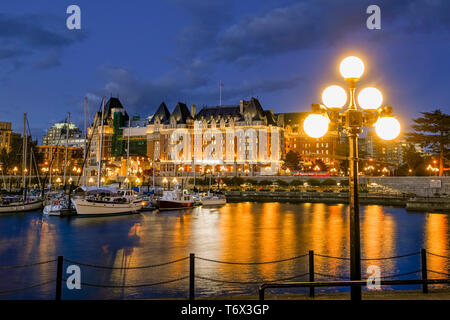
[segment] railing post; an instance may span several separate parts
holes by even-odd
[[[190,258],[190,262],[189,281],[189,300],[194,300],[195,298],[195,254],[193,253],[191,253],[189,257]]]
[[[58,256],[57,261],[57,267],[56,286],[56,291],[55,300],[61,300],[62,290],[62,286],[63,266],[63,260],[64,262],[63,256]]]
[[[427,258],[426,249],[421,248],[421,262],[422,276],[422,280],[427,280]],[[422,286],[422,289],[423,293],[428,293],[428,285],[425,281]]]
[[[310,282],[314,282],[314,252],[313,250],[309,250],[309,280]],[[311,286],[309,290],[309,296],[313,298],[315,297],[315,290],[314,286]]]
[[[264,300],[264,293],[265,289],[262,285],[259,289],[259,300],[262,301]]]

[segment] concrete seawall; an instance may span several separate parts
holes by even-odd
[[[423,197],[431,197],[436,194],[443,195],[450,195],[450,176],[440,177],[419,177],[410,176],[406,177],[360,177],[360,183],[369,185],[373,183],[401,192],[413,194]]]
[[[349,202],[349,197],[348,193],[316,192],[270,192],[266,191],[252,192],[231,191],[226,193],[227,201],[230,202],[241,202],[245,201],[264,202],[279,202],[302,203],[322,203],[335,204],[339,203],[346,204]],[[407,197],[399,196],[365,194],[361,193],[359,199],[361,204],[375,204],[399,206],[405,207],[408,199]]]
[[[227,202],[278,202],[301,203],[314,203],[337,204],[348,204],[349,200],[349,193],[317,192],[294,192],[244,191],[231,191],[226,192]],[[435,198],[415,197],[411,198],[403,195],[376,194],[360,193],[359,200],[361,205],[368,205],[372,204],[376,205],[395,206],[405,207],[408,211],[431,212],[439,212],[450,213],[450,198]]]
[[[450,176],[441,177],[427,176],[404,176],[380,177],[360,176],[359,180],[361,185],[368,186],[375,184],[375,185],[382,186],[401,193],[413,194],[422,197],[432,197],[436,194],[443,195],[450,195]],[[274,181],[280,179],[289,183],[294,180],[299,180],[306,181],[309,179],[315,179],[321,181],[332,178],[337,181],[348,180],[348,177],[308,177],[286,176],[273,176],[269,177],[265,176],[258,176],[256,177],[242,177],[257,180],[255,181],[268,180]]]

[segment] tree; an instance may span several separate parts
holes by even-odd
[[[296,151],[292,150],[290,150],[286,155],[285,162],[286,166],[291,170],[298,170],[299,168],[300,156]]]
[[[418,152],[413,144],[409,143],[405,148],[403,152],[403,159],[404,165],[400,166],[398,173],[400,175],[406,175],[411,174],[419,176],[426,174],[425,167],[425,160],[421,153]],[[411,172],[408,171],[411,170]]]
[[[439,176],[443,176],[445,161],[449,158],[450,150],[450,139],[449,135],[450,129],[450,115],[444,113],[438,109],[431,112],[420,112],[424,116],[412,120],[416,123],[411,126],[416,131],[411,133],[406,133],[407,141],[420,144],[424,148],[428,148],[433,152],[439,155],[440,160],[439,163]]]

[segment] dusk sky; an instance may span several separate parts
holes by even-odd
[[[240,99],[258,98],[264,108],[280,112],[310,111],[311,103],[320,102],[321,91],[330,83],[345,86],[338,69],[340,60],[347,55],[357,55],[364,60],[366,68],[360,86],[374,85],[383,92],[385,105],[391,105],[405,127],[421,111],[442,110],[450,113],[450,0],[334,1],[321,0],[299,1],[280,0],[238,1],[190,0],[142,1],[41,1],[2,1],[0,8],[0,121],[12,121],[14,130],[21,132],[23,113],[27,112],[34,136],[40,138],[50,125],[65,118],[70,111],[73,121],[83,126],[83,99],[87,95],[91,115],[98,109],[102,95],[119,97],[128,112],[148,116],[164,101],[172,112],[177,101],[198,105],[219,105],[219,80],[223,82],[223,104],[238,104]],[[66,25],[66,7],[76,3],[81,9],[81,30],[67,30]],[[381,30],[370,30],[366,28],[367,6],[376,3],[381,9]]]

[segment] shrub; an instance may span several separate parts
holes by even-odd
[[[320,180],[312,178],[311,178],[307,180],[308,185],[313,186],[320,186],[321,182],[320,184]]]
[[[334,186],[338,183],[337,182],[335,179],[327,178],[329,179],[324,179],[326,180],[322,181],[321,185],[324,186]]]
[[[326,189],[322,191],[325,192],[332,193],[335,191],[331,189]]]
[[[253,185],[257,185],[258,184],[256,180],[252,179],[245,179],[245,183]]]
[[[302,186],[304,184],[303,180],[297,179],[295,179],[290,182],[290,186]]]
[[[265,186],[270,185],[273,183],[269,180],[260,180],[258,184],[262,186]]]
[[[229,183],[227,183],[227,184],[235,186],[239,186],[241,185],[246,181],[241,177],[235,177],[237,176],[234,177],[230,179],[229,178]]]
[[[308,189],[305,191],[310,192],[317,192],[317,190],[315,189]]]
[[[286,181],[280,179],[276,180],[276,181],[279,186],[287,186],[289,185]]]
[[[341,187],[342,186],[349,186],[349,181],[347,180],[340,180]]]

